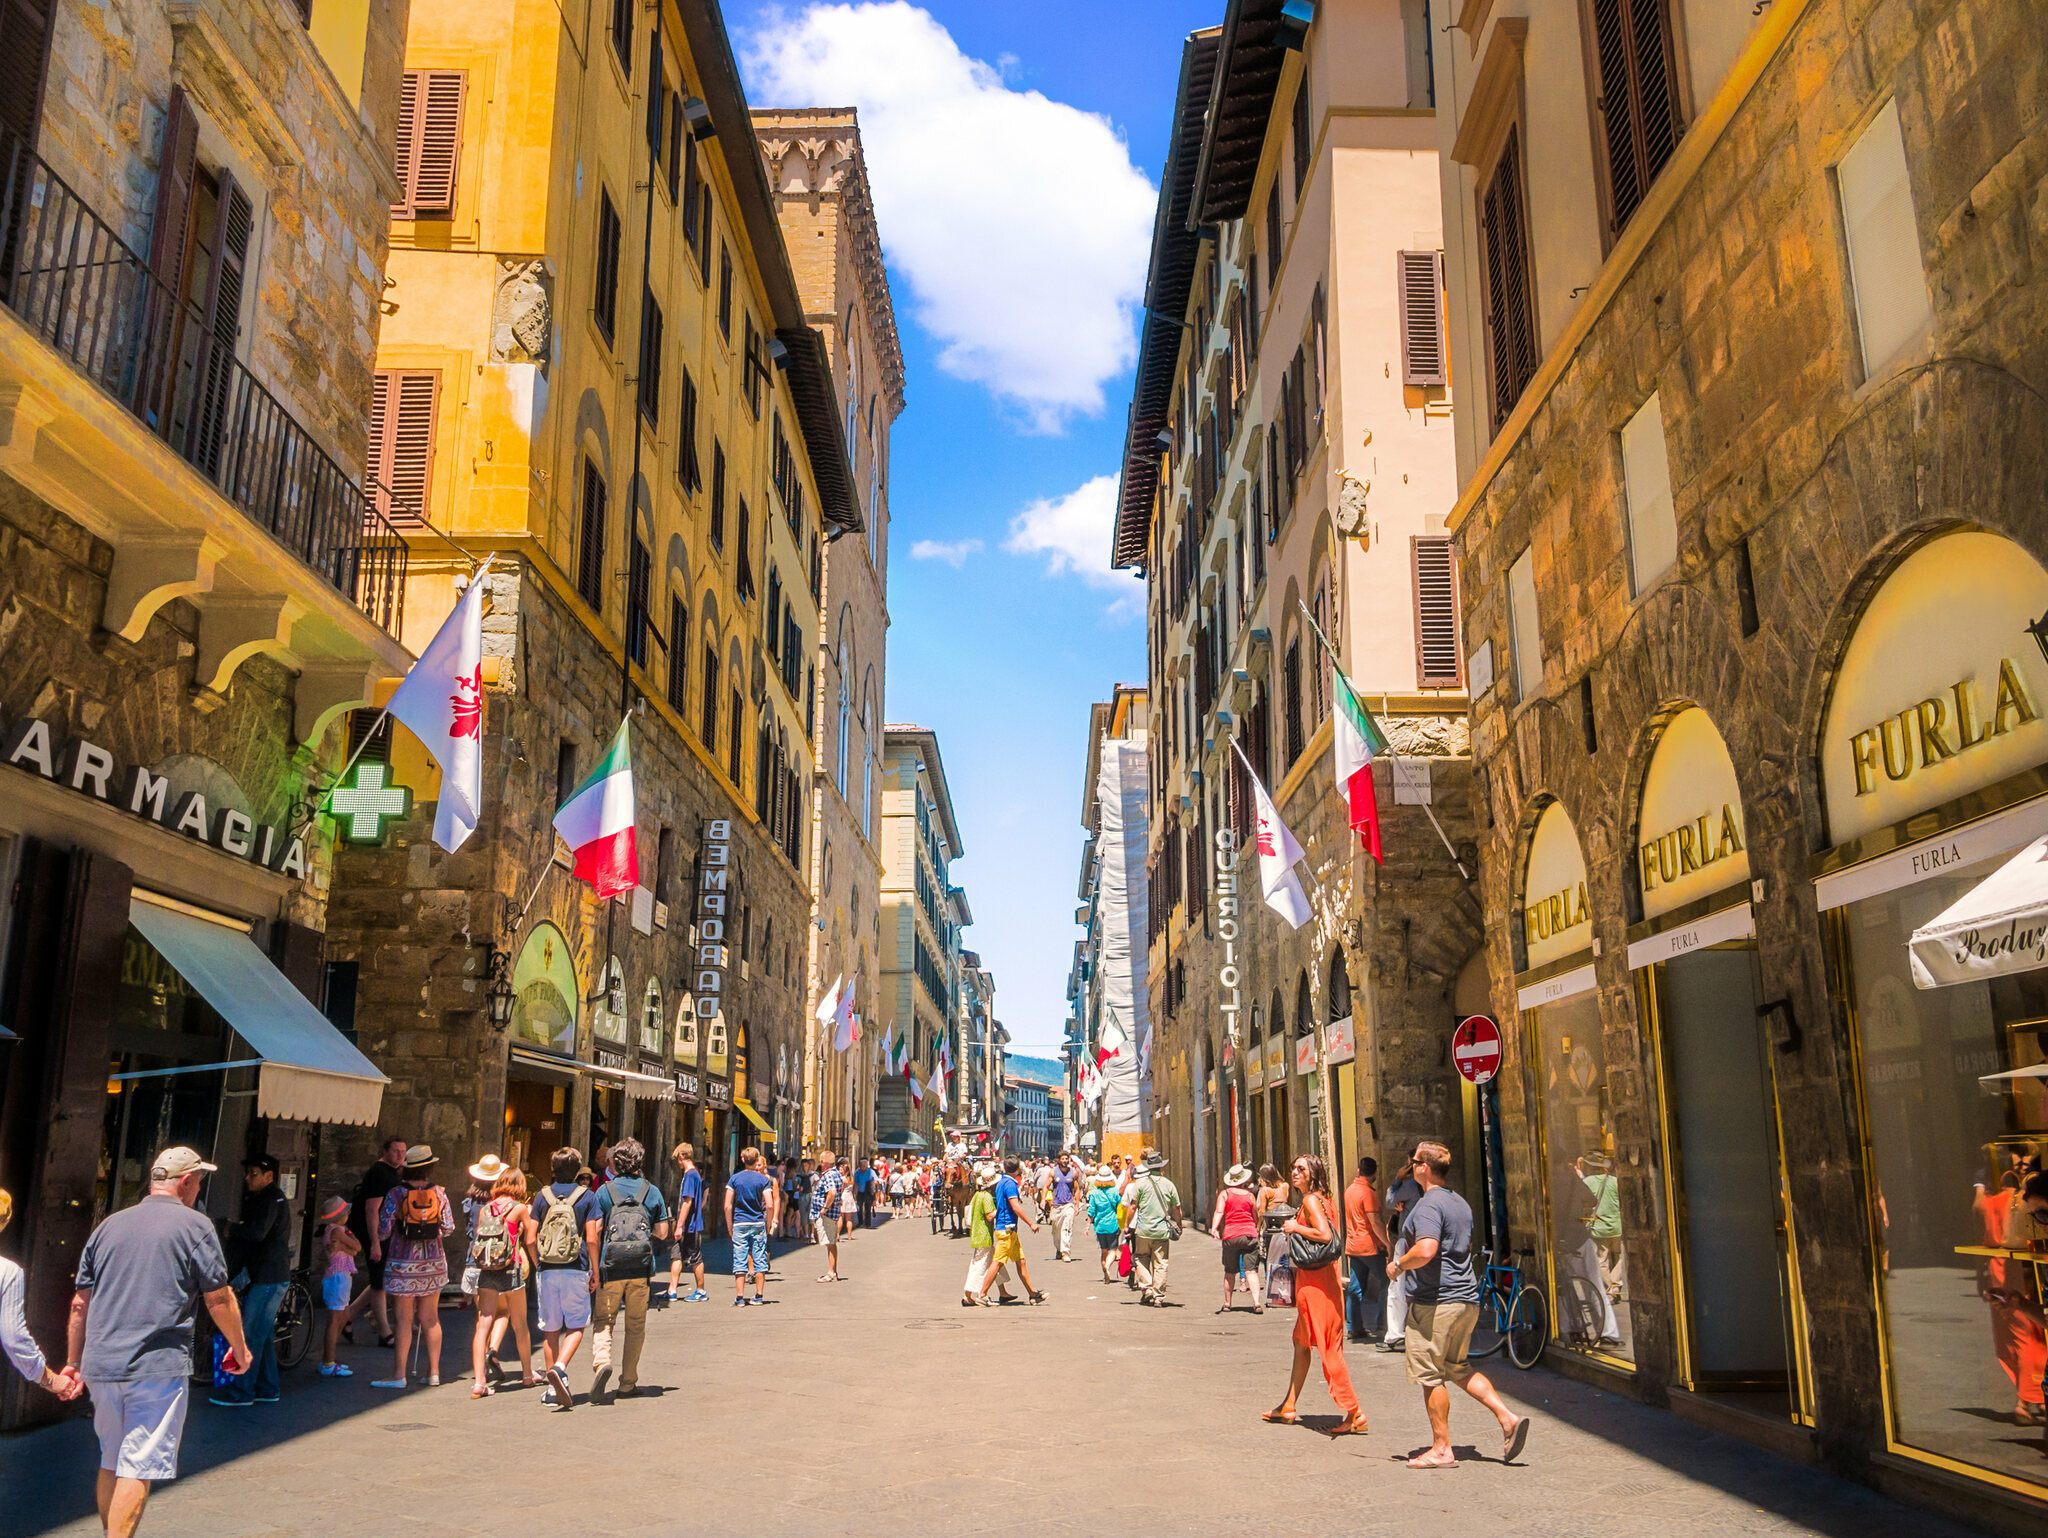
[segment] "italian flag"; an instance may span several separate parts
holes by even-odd
[[[1363,848],[1379,863],[1384,863],[1372,768],[1374,757],[1388,749],[1388,742],[1371,713],[1357,695],[1332,655],[1332,673],[1335,694],[1334,747],[1337,781],[1348,803],[1350,826],[1359,834]]]
[[[635,834],[635,802],[627,722],[623,720],[603,759],[557,812],[552,825],[574,853],[573,876],[590,883],[599,899],[610,898],[638,886]]]

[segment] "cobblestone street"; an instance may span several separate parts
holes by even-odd
[[[1176,1534],[1263,1531],[1560,1535],[1763,1533],[1958,1538],[1971,1530],[1894,1505],[1878,1495],[1540,1370],[1495,1379],[1537,1422],[1522,1464],[1503,1467],[1491,1427],[1462,1396],[1452,1409],[1460,1467],[1439,1475],[1412,1473],[1390,1461],[1427,1441],[1421,1407],[1398,1358],[1367,1350],[1350,1359],[1372,1434],[1339,1442],[1318,1433],[1336,1417],[1315,1373],[1303,1397],[1304,1429],[1271,1428],[1257,1418],[1283,1391],[1292,1312],[1216,1314],[1216,1247],[1192,1232],[1173,1257],[1174,1309],[1144,1310],[1127,1290],[1102,1286],[1091,1260],[1062,1266],[1046,1261],[1047,1237],[1026,1236],[1034,1278],[1050,1294],[1048,1305],[964,1313],[956,1299],[967,1248],[906,1219],[844,1245],[845,1285],[819,1287],[811,1253],[781,1253],[767,1310],[733,1310],[724,1277],[712,1278],[712,1302],[652,1314],[640,1400],[588,1406],[588,1348],[572,1369],[579,1400],[572,1414],[544,1412],[534,1390],[472,1403],[466,1392],[467,1317],[448,1314],[443,1388],[394,1395],[370,1389],[372,1353],[349,1353],[357,1375],[345,1383],[317,1378],[310,1363],[286,1375],[282,1404],[245,1413],[194,1405],[180,1481],[161,1488],[144,1522],[153,1538],[301,1534],[701,1533],[706,1534]],[[91,1534],[93,1441],[82,1420],[0,1441],[0,1535]]]

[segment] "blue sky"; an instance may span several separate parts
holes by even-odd
[[[1088,708],[1117,682],[1144,680],[1144,634],[1135,581],[1107,572],[1108,531],[1156,188],[1185,33],[1220,17],[1222,2],[1106,5],[1047,0],[776,6],[728,0],[726,15],[754,104],[858,106],[907,368],[907,407],[894,432],[887,718],[936,728],[967,853],[955,868],[976,916],[966,941],[997,974],[997,1011],[1021,1050],[1056,1051],[1067,1007]]]

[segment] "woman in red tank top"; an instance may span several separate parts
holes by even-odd
[[[1216,1312],[1220,1314],[1231,1310],[1242,1261],[1249,1260],[1252,1266],[1250,1285],[1254,1299],[1254,1313],[1263,1313],[1263,1292],[1257,1269],[1259,1256],[1257,1203],[1251,1192],[1253,1176],[1249,1167],[1239,1164],[1228,1170],[1212,1216],[1212,1230],[1221,1242],[1224,1277],[1224,1303]]]

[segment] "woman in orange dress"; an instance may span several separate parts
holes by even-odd
[[[1319,1358],[1330,1395],[1344,1417],[1331,1435],[1359,1434],[1368,1430],[1344,1361],[1345,1317],[1337,1266],[1333,1264],[1313,1269],[1295,1269],[1297,1322],[1293,1332],[1293,1363],[1288,1391],[1281,1404],[1262,1417],[1271,1423],[1297,1424],[1297,1399],[1307,1377],[1312,1350]],[[1283,1233],[1325,1245],[1340,1231],[1325,1164],[1318,1156],[1301,1156],[1293,1162],[1290,1179],[1301,1194],[1298,1212],[1283,1225]]]

